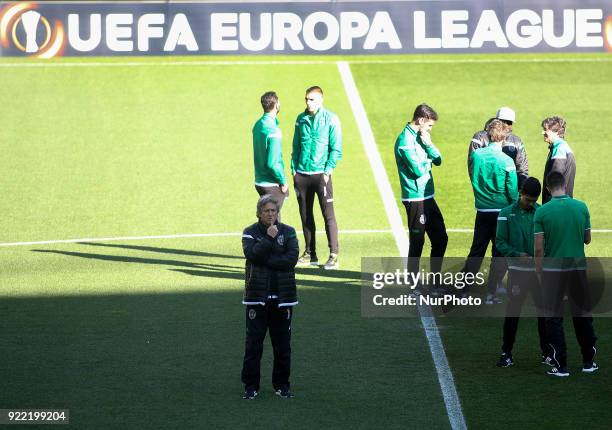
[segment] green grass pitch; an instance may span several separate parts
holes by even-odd
[[[240,371],[244,344],[243,261],[239,236],[78,242],[0,247],[0,408],[66,408],[74,428],[253,428],[255,423],[273,428],[449,428],[449,423],[431,355],[419,319],[364,319],[360,312],[360,257],[397,255],[392,233],[340,233],[341,270],[329,274],[315,269],[298,269],[300,301],[293,324],[293,387],[298,397],[285,403],[271,394],[271,348],[266,341],[261,394],[254,402],[241,401]],[[277,90],[282,104],[283,155],[288,169],[294,118],[303,108],[303,89],[316,83],[325,89],[325,105],[342,119],[345,155],[334,174],[336,212],[340,230],[389,230],[389,223],[333,56],[322,63],[206,65],[203,59],[179,59],[194,65],[163,66],[164,58],[136,59],[140,66],[121,66],[122,59],[61,59],[54,62],[82,64],[68,67],[24,67],[14,58],[0,61],[0,190],[1,196],[0,243],[204,233],[237,233],[254,220],[256,195],[252,182],[251,126],[260,114],[259,97],[265,90]],[[540,133],[540,120],[555,113],[568,120],[567,139],[578,159],[575,196],[589,203],[594,229],[612,229],[612,190],[609,185],[612,103],[612,62],[607,55],[535,55],[362,57],[342,58],[349,62],[396,197],[400,194],[391,147],[417,104],[427,101],[441,116],[431,134],[445,160],[435,171],[436,197],[450,229],[473,227],[473,201],[466,171],[467,146],[473,133],[503,104],[517,110],[515,133],[525,140],[532,175],[541,178],[547,150]],[[610,407],[612,323],[606,318],[595,319],[602,369],[595,375],[581,375],[579,352],[569,320],[566,324],[571,377],[561,381],[547,378],[539,362],[534,319],[524,319],[519,329],[513,369],[494,368],[501,342],[501,319],[438,319],[438,324],[469,428],[608,428],[612,417]],[[594,233],[589,256],[612,256],[612,233]],[[465,256],[468,251],[471,233],[451,232],[447,256]],[[283,221],[300,228],[294,194],[283,207]],[[319,254],[325,256],[325,236],[318,239]],[[88,60],[109,66],[87,67]],[[273,57],[278,63],[297,57]],[[317,213],[319,232],[324,223]]]

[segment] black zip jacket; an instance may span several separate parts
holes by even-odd
[[[245,287],[243,304],[258,304],[265,305],[266,299],[271,295],[278,296],[279,307],[296,305],[298,302],[296,289],[295,268],[298,259],[299,247],[296,232],[292,227],[281,223],[277,223],[278,233],[274,239],[267,234],[267,227],[258,221],[244,230],[242,237],[243,251],[246,258],[245,269]]]

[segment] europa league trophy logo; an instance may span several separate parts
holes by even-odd
[[[31,10],[30,11],[23,13],[21,18],[26,35],[26,53],[34,53],[38,51],[39,47],[36,41],[36,36],[38,24],[41,18],[41,14],[35,11]]]

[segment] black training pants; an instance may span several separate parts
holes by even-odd
[[[508,300],[503,328],[503,341],[502,352],[511,354],[513,346],[515,342],[522,307],[528,294],[531,294],[538,313],[537,324],[540,347],[543,355],[548,356],[551,351],[546,338],[545,319],[542,314],[541,286],[535,271],[522,271],[509,269],[508,296]]]
[[[591,314],[591,305],[586,270],[573,270],[571,271],[544,271],[542,276],[543,292],[543,307],[545,312],[547,336],[551,346],[554,359],[558,367],[566,367],[567,361],[567,349],[563,325],[563,300],[566,295],[570,304],[575,335],[580,346],[584,363],[592,360],[596,341]]]
[[[444,219],[438,206],[433,197],[422,201],[404,201],[408,221],[409,237],[408,272],[415,273],[419,271],[419,265],[425,239],[425,233],[429,237],[431,244],[431,272],[434,273],[441,271],[442,259],[445,253],[448,241]]]
[[[495,246],[498,212],[485,212],[477,211],[476,216],[472,243],[467,260],[462,271],[466,273],[478,273],[490,241],[492,244],[492,258],[490,272],[488,279],[488,292],[494,295],[498,283],[502,280],[506,271],[506,263],[501,254]]]
[[[289,387],[289,383],[291,360],[291,349],[290,345],[291,329],[291,322],[293,311],[293,307],[278,307],[278,300],[268,300],[265,306],[259,305],[247,305],[246,310],[246,333],[245,352],[241,377],[246,389],[260,390],[260,367],[263,350],[263,343],[267,332],[269,329],[274,358],[273,363],[272,384],[275,390],[284,387]]]
[[[294,185],[296,196],[298,201],[299,209],[305,241],[305,250],[312,255],[316,255],[316,228],[313,210],[314,202],[314,196],[317,196],[324,220],[329,249],[331,253],[337,254],[339,249],[338,240],[338,230],[334,211],[333,200],[333,194],[332,179],[330,176],[326,185],[323,174],[315,174],[309,175],[297,173],[294,177]]]

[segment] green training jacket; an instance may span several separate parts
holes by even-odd
[[[282,158],[282,144],[281,146],[282,134],[278,120],[269,113],[265,113],[254,125],[252,130],[254,159],[255,184],[261,186],[285,185],[286,181],[284,170],[284,164]]]
[[[503,208],[514,202],[518,196],[516,167],[513,161],[510,157],[503,153],[500,145],[494,143],[490,143],[486,147],[478,149],[472,153],[472,173],[471,180],[475,201],[475,206],[477,211],[486,212],[498,212]]]
[[[533,260],[527,263],[518,258],[521,252],[533,257],[534,253],[534,221],[535,211],[540,205],[536,203],[534,207],[529,210],[522,209],[517,200],[515,203],[502,209],[499,214],[497,219],[496,242],[496,247],[503,256],[508,257],[508,268],[518,270],[524,270],[528,268],[535,271]]]
[[[432,163],[439,166],[442,161],[440,151],[433,145],[425,145],[421,139],[420,135],[408,123],[396,140],[394,150],[401,188],[401,197],[402,201],[420,201],[432,198],[434,197],[434,183],[431,171]]]
[[[292,146],[291,169],[292,175],[296,172],[308,174],[324,173],[328,174],[336,167],[337,161],[342,158],[342,135],[340,122],[338,116],[322,107],[312,116],[306,111],[299,114],[296,120]]]

